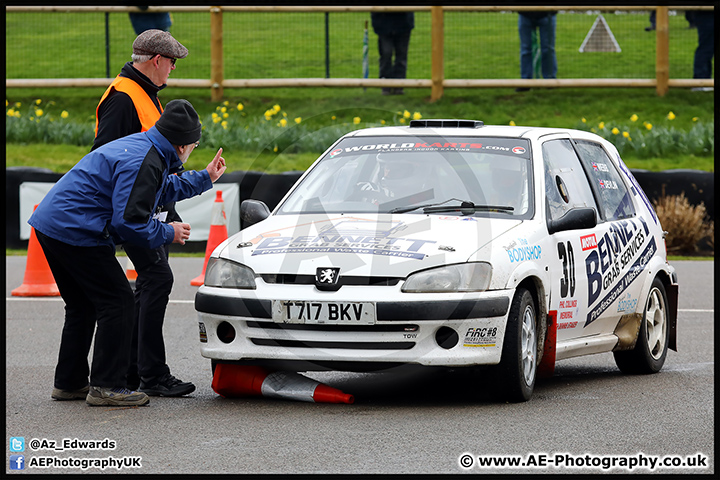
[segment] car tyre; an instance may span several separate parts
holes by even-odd
[[[630,374],[649,374],[659,372],[663,366],[667,355],[669,335],[668,336],[669,315],[667,296],[662,281],[656,277],[652,284],[644,307],[642,319],[635,347],[631,350],[613,352],[616,364],[623,373]]]
[[[538,318],[536,303],[530,291],[522,287],[517,290],[512,302],[506,328],[502,354],[500,363],[496,368],[495,376],[498,384],[498,393],[502,399],[512,402],[524,402],[531,398],[535,385],[537,373],[537,349],[538,341],[537,322]]]

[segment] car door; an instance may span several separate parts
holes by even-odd
[[[597,318],[587,318],[592,305],[597,302],[598,289],[602,287],[601,263],[587,263],[590,251],[597,251],[599,242],[608,231],[608,225],[602,221],[596,197],[571,138],[551,137],[542,142],[546,218],[548,222],[557,220],[574,208],[591,207],[597,212],[598,224],[593,228],[559,231],[550,235],[552,245],[549,262],[551,289],[549,310],[557,311],[557,342],[565,340],[604,333],[610,328]]]

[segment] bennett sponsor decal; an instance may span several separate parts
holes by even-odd
[[[655,239],[652,236],[650,241],[639,257],[624,276],[619,279],[615,285],[603,299],[597,303],[596,307],[590,310],[587,316],[584,327],[588,325],[599,317],[630,285],[638,277],[657,250]]]
[[[591,249],[585,259],[586,271],[588,282],[588,306],[593,305],[603,291],[609,289],[628,268],[633,259],[645,243],[649,235],[649,230],[643,218],[639,216],[638,220],[624,220],[617,222],[613,222],[609,229],[597,242],[597,249]]]
[[[536,260],[541,258],[542,254],[541,247],[538,245],[529,245],[526,239],[518,239],[520,243],[520,246],[515,248],[505,247],[511,263],[520,262],[534,259]],[[514,243],[510,246],[514,245]]]
[[[467,330],[463,344],[464,347],[493,347],[496,345],[497,327],[480,327],[476,328],[472,327]]]
[[[595,234],[590,234],[592,235],[581,236],[580,238],[581,246],[583,251],[589,250],[597,247],[597,242]]]
[[[341,253],[364,254],[420,259],[427,256],[419,250],[426,244],[433,244],[437,242],[430,240],[404,238],[376,235],[361,235],[321,234],[316,236],[277,237],[265,238],[252,253],[253,256],[257,255],[307,253]]]

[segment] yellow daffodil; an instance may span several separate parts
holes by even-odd
[[[21,113],[19,111],[15,111],[14,117],[19,118],[21,117]]]
[[[244,109],[244,105],[242,103],[238,103],[236,108],[237,108],[238,111],[242,111]]]
[[[224,106],[219,110],[223,113],[226,113],[227,111],[227,107],[224,107]]]
[[[516,126],[516,124],[512,119],[509,123],[510,126]]]
[[[7,112],[7,116],[13,117],[15,113],[15,110],[11,108]]]
[[[21,106],[21,102],[16,102],[15,104],[15,108],[20,108]]]
[[[422,118],[422,116],[419,112],[415,112],[412,117],[414,120],[418,120]]]
[[[334,115],[332,117],[331,115],[331,120],[335,121],[337,117]]]
[[[214,118],[213,117],[213,121],[214,123],[218,123],[222,121],[222,119],[218,116]]]
[[[383,126],[384,124],[385,126],[386,122],[385,120],[381,120],[380,122]]]
[[[211,116],[213,119],[213,120],[217,118],[218,118],[218,114],[214,112],[211,115]]]
[[[648,123],[646,123],[645,126],[647,130],[652,130],[653,127],[652,124]]]
[[[284,112],[282,113],[283,117],[287,118],[288,114],[287,116],[287,112]]]
[[[42,102],[42,100],[40,99],[36,99],[35,102],[36,105],[40,105]]]
[[[623,133],[623,137],[627,138],[631,137],[630,136],[629,132],[625,131]]]
[[[674,120],[676,117],[676,115],[671,111],[670,111],[667,116],[668,120]]]
[[[278,148],[276,145],[273,149],[273,151],[277,153],[278,152]]]
[[[227,121],[223,121],[222,120],[221,125],[223,128],[223,129],[227,129],[228,127],[228,123]]]
[[[35,112],[36,116],[38,117],[42,116],[44,112],[43,111],[42,109],[36,109]]]
[[[61,118],[65,119],[68,118],[69,114],[68,112],[63,110],[60,115],[61,117]]]
[[[224,114],[223,112],[222,118],[224,119],[229,117],[229,114],[225,112]]]
[[[620,133],[618,128],[616,127],[615,127],[610,131],[615,135],[616,135]]]
[[[296,124],[300,124],[302,120],[302,118],[300,117],[296,117],[294,120]]]
[[[604,122],[600,122],[598,125],[598,128],[602,130],[605,128],[605,124]]]
[[[7,99],[6,100],[6,108],[9,104],[9,103]]]
[[[276,103],[273,107],[273,109],[276,113],[280,111],[281,109],[281,107],[277,104]]]
[[[229,104],[229,100],[228,102],[227,100],[223,102],[223,105],[228,106]]]
[[[696,122],[700,119],[697,117],[693,117],[692,120],[694,122]]]
[[[282,127],[286,127],[287,125],[287,120],[284,118],[282,118],[278,124],[278,125]]]
[[[411,115],[409,111],[407,110],[406,109],[403,113],[403,118],[405,118],[406,119],[411,117]]]
[[[359,117],[354,117],[353,120],[353,124],[357,124],[356,125],[360,123],[361,122],[361,118]]]
[[[586,123],[586,121],[587,123],[586,118],[582,117],[584,118],[581,118],[582,123]]]
[[[405,118],[401,118],[399,121],[399,123],[404,124],[406,123],[406,119]]]
[[[638,116],[635,114],[633,114],[630,118],[631,121],[634,122],[638,120]]]

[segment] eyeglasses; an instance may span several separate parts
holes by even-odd
[[[196,142],[195,141],[194,148],[198,148],[199,146],[199,142],[200,141]]]
[[[171,64],[174,66],[176,62],[177,59],[172,57],[168,57],[163,55],[159,55],[165,58],[167,58],[171,60]]]

